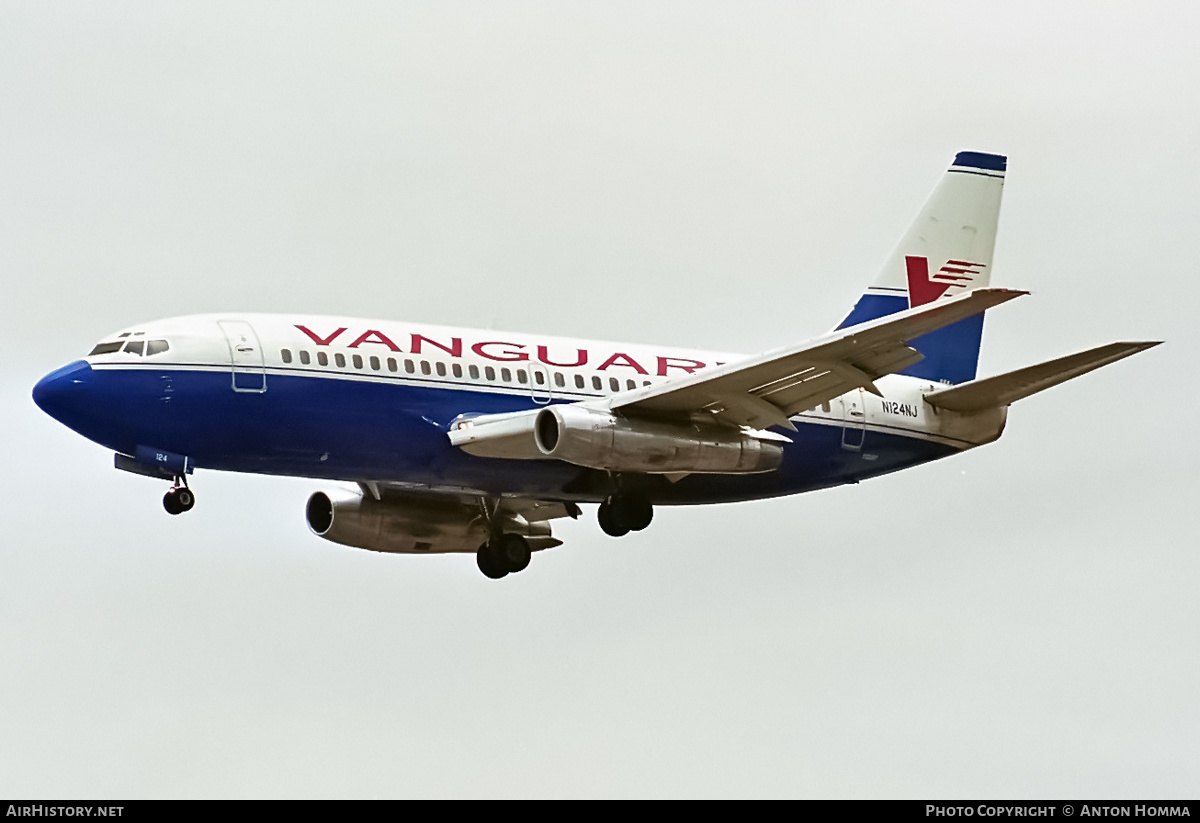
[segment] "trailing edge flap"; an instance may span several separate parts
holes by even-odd
[[[925,400],[935,406],[951,411],[968,412],[1009,405],[1014,402],[1096,369],[1157,345],[1163,341],[1117,342],[988,378],[975,380],[950,388],[935,391],[925,395]]]
[[[483,500],[490,500],[489,508],[494,508],[494,515],[519,518],[528,523],[569,517],[576,520],[582,513],[578,505],[572,501],[552,500],[516,495],[507,495],[494,499],[487,491],[470,489],[446,490],[433,490],[426,486],[385,481],[358,481],[365,496],[369,495],[376,500],[387,498],[392,502],[404,501],[416,507],[426,505],[428,501],[439,501],[454,500],[465,505],[476,506]],[[543,538],[538,538],[542,541],[541,548],[549,547]],[[561,541],[554,540],[551,545],[560,545]]]
[[[551,501],[520,497],[504,497],[501,503],[502,509],[519,515],[529,522],[549,520],[565,517],[577,519],[582,513],[578,505],[569,501]]]
[[[905,342],[1023,295],[1028,292],[988,287],[849,327],[801,345],[780,349],[660,384],[616,395],[611,401],[611,409],[657,416],[708,412],[724,423],[761,429],[776,426],[794,429],[788,417],[860,387],[879,395],[874,379],[903,370],[923,359],[920,353]]]

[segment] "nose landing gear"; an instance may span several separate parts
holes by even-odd
[[[163,498],[164,509],[170,514],[177,515],[191,510],[195,504],[195,494],[188,488],[185,477],[177,476],[174,485],[165,494]]]

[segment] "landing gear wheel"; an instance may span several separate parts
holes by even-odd
[[[619,512],[614,504],[615,498],[611,497],[601,503],[597,515],[598,521],[601,528],[608,535],[614,537],[620,537],[629,533],[630,529],[618,516]]]
[[[172,488],[166,492],[163,498],[163,504],[164,508],[169,514],[174,515],[181,514],[185,510],[179,499],[178,493],[178,489]]]
[[[531,558],[531,550],[527,540],[520,534],[501,534],[490,549],[498,561],[498,565],[511,573],[523,571],[529,565]]]
[[[603,531],[611,536],[620,537],[632,531],[641,531],[649,525],[653,516],[653,506],[647,498],[639,494],[621,494],[611,496],[601,503],[598,512],[598,521]]]
[[[479,549],[476,554],[478,567],[485,576],[491,579],[499,579],[507,575],[508,571],[500,567],[497,560],[494,556],[489,545],[485,543]]]
[[[624,494],[614,497],[613,507],[616,514],[616,518],[632,531],[640,531],[645,529],[651,522],[653,515],[652,505],[648,499],[641,495],[633,494]]]
[[[163,500],[164,509],[174,516],[191,510],[195,504],[195,494],[185,485],[175,485],[165,493]]]

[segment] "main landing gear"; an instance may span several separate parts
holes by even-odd
[[[530,563],[532,550],[528,540],[521,534],[503,531],[507,521],[501,513],[500,500],[480,497],[478,503],[482,518],[488,524],[489,539],[476,552],[477,564],[481,572],[490,579],[500,579],[511,573],[523,571]]]
[[[477,552],[477,565],[484,575],[492,579],[500,579],[508,574],[522,571],[530,564],[531,551],[528,541],[522,535],[511,533],[497,535],[481,546]]]
[[[171,489],[166,492],[163,498],[164,509],[170,514],[177,515],[191,510],[195,504],[195,494],[188,488],[185,476],[177,476]]]
[[[601,503],[598,512],[598,520],[602,530],[607,534],[614,537],[620,537],[632,531],[641,531],[649,525],[653,516],[653,507],[648,498],[635,493],[620,493],[609,496]]]

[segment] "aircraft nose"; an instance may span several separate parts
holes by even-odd
[[[78,405],[90,382],[92,371],[88,362],[80,360],[67,365],[52,372],[41,379],[34,387],[32,394],[35,404],[50,416],[64,423]]]

